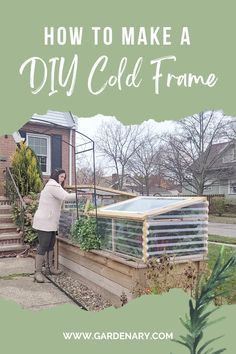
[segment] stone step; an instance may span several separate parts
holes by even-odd
[[[0,196],[0,205],[10,205],[11,204],[10,200],[6,197],[4,196]]]
[[[1,247],[1,246],[10,245],[20,245],[24,244],[22,243],[22,239],[21,238],[15,239],[6,239],[4,240],[3,238],[3,241],[0,237],[0,249]]]
[[[1,233],[0,236],[0,244],[1,242],[1,241],[10,240],[14,240],[19,241],[17,240],[22,240],[22,233],[20,232],[15,232],[9,233],[11,232],[7,232],[5,233]]]
[[[2,246],[10,246],[17,245],[15,246],[21,245],[23,244],[22,233],[23,232],[8,232],[4,233],[0,233],[0,250]]]
[[[11,213],[12,207],[9,205],[0,205],[0,212],[1,216],[3,214],[9,214],[10,211]]]
[[[12,223],[0,223],[0,234],[7,232],[15,232],[17,229],[16,225]]]
[[[0,245],[0,257],[13,256],[15,256],[20,253],[29,248],[29,246],[28,245],[20,244],[9,244],[5,245]]]
[[[3,200],[10,200],[5,196],[0,195],[0,201]]]
[[[12,221],[12,214],[0,214],[0,224],[3,223],[11,223]]]

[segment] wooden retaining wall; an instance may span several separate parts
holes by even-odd
[[[118,308],[122,304],[120,298],[124,292],[128,301],[135,297],[132,293],[137,286],[143,288],[147,287],[146,273],[147,267],[142,261],[132,261],[103,250],[94,250],[87,252],[80,249],[78,245],[73,244],[72,242],[65,238],[57,237],[57,240],[54,252],[56,264],[68,274],[77,279],[94,291],[100,294]],[[182,273],[188,262],[188,260],[179,260],[176,262],[178,267],[178,273]],[[203,263],[202,260],[195,258],[197,259],[192,259],[194,266],[198,273]]]
[[[58,237],[57,242],[56,249],[58,265],[72,276],[79,280],[93,290],[99,293],[114,305],[118,307],[121,306],[121,302],[120,297],[124,292],[128,301],[134,297],[132,291],[138,283],[144,288],[146,285],[146,279],[145,275],[146,269],[146,265],[142,262],[129,261],[123,258],[101,250],[95,250],[87,252],[83,251],[76,245],[72,244],[69,240]]]

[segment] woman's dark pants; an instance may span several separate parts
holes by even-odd
[[[53,251],[56,239],[56,231],[53,231],[49,232],[45,231],[37,230],[38,238],[39,243],[37,249],[37,253],[40,255],[45,255],[46,252]]]

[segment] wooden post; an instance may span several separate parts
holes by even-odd
[[[148,257],[147,249],[148,235],[148,223],[146,218],[143,223],[143,233],[142,238],[143,236],[143,244],[142,242],[143,250],[143,258],[142,258],[144,262],[146,262]]]
[[[84,209],[84,210],[85,215],[88,211],[91,201],[91,196],[89,196],[86,201]]]
[[[115,221],[116,220],[112,219],[112,250],[113,252],[117,251],[115,249],[115,238],[116,234]]]
[[[55,269],[58,269],[58,262],[59,264],[58,257],[58,240],[56,236],[56,240],[54,248],[54,265]]]

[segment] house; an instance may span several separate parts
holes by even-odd
[[[34,151],[38,157],[44,180],[48,179],[54,168],[61,168],[65,169],[67,176],[67,184],[71,186],[74,182],[75,162],[74,148],[76,139],[76,129],[77,127],[76,118],[67,112],[48,111],[45,115],[34,114],[30,120],[17,132],[12,135],[5,135],[0,137],[0,195],[3,195],[4,189],[4,171],[6,167],[10,167],[11,163],[11,158],[15,151],[17,142],[24,139],[27,143]]]
[[[172,183],[168,180],[156,175],[151,175],[149,178],[149,195],[158,195],[162,196],[166,195],[169,196],[173,194],[178,196],[179,192],[177,186]],[[128,174],[125,174],[123,182],[123,186],[122,191],[130,192],[142,195],[146,195],[146,188],[145,184],[141,182],[141,180]],[[119,189],[118,180],[117,174],[112,174],[112,176],[103,177],[100,183],[104,186],[110,187],[115,189]]]
[[[179,186],[178,186],[169,180],[158,175],[151,175],[149,179],[149,193],[150,195],[159,196],[165,196],[178,195],[180,191]]]
[[[208,158],[212,162],[206,172],[206,177],[207,181],[206,183],[206,187],[204,191],[204,195],[208,195],[223,194],[229,198],[236,198],[236,141],[234,141],[218,143],[219,144],[213,144]],[[183,188],[183,194],[187,194],[191,193],[194,194],[194,190],[192,187],[191,191],[187,190],[185,184],[185,188]]]
[[[123,178],[123,184],[122,191],[134,193],[139,194],[141,194],[142,190],[143,190],[144,186],[140,181],[133,177],[128,174],[125,174]],[[110,176],[102,177],[101,182],[100,180],[100,185],[104,187],[112,188],[116,190],[120,190],[118,178],[118,174],[114,173]]]

